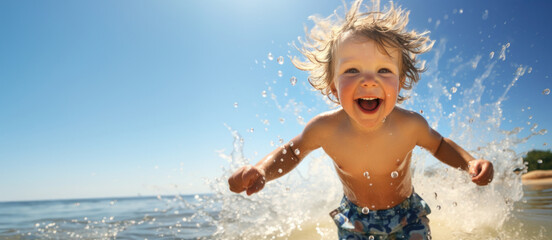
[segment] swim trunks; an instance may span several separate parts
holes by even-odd
[[[338,232],[339,240],[348,240],[352,239],[357,240],[401,239],[431,239],[429,225],[429,220],[426,216],[432,212],[426,202],[417,194],[413,192],[411,196],[398,205],[388,209],[382,210],[369,210],[366,208],[358,207],[344,196],[339,207],[330,213],[338,228]]]

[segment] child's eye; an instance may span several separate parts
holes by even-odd
[[[347,69],[344,73],[359,73],[358,69],[354,68],[349,68],[351,69]]]
[[[379,69],[378,72],[379,73],[392,73],[392,71],[386,68],[381,68],[383,69]]]

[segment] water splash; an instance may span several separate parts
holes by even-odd
[[[303,236],[305,230],[310,234],[308,238],[329,238],[334,232],[330,231],[332,222],[327,213],[338,204],[337,200],[341,194],[341,189],[333,169],[328,165],[322,163],[328,159],[324,155],[310,162],[309,173],[305,177],[297,171],[290,172],[280,180],[269,182],[261,192],[247,197],[242,194],[230,193],[225,180],[230,177],[231,173],[249,162],[243,155],[243,144],[241,136],[234,129],[229,129],[234,138],[234,147],[231,155],[220,155],[229,161],[229,168],[223,168],[223,175],[212,182],[211,187],[221,205],[221,210],[217,219],[213,221],[217,228],[214,237],[218,239],[264,239],[287,238],[296,234]],[[327,196],[326,198],[313,198],[311,194]],[[315,176],[329,176],[324,178],[319,178]],[[325,209],[328,211],[319,211],[315,209]],[[324,218],[327,221],[319,221]]]

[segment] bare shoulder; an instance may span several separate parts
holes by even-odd
[[[418,113],[413,111],[407,110],[396,106],[393,112],[393,116],[397,119],[400,120],[401,124],[402,125],[411,129],[412,130],[428,130],[426,129],[430,127],[429,126],[426,119]]]
[[[339,124],[340,120],[346,117],[344,112],[342,108],[321,113],[310,120],[305,127],[305,131],[312,132],[310,131],[319,132],[325,132],[334,128]]]
[[[337,127],[346,117],[346,113],[341,108],[334,110],[325,112],[320,114],[316,116],[308,122],[304,129],[303,134],[305,137],[309,137],[316,138],[323,141],[327,137],[332,134]]]
[[[402,130],[410,136],[416,139],[416,145],[420,146],[428,150],[433,153],[436,151],[440,144],[442,138],[440,134],[436,131],[430,127],[426,119],[422,116],[416,112],[396,107],[396,118],[400,121]]]
[[[311,119],[306,125],[304,129],[301,134],[294,138],[294,142],[301,144],[298,147],[307,151],[313,150],[323,146],[324,143],[328,141],[329,138],[335,130],[343,116],[344,113],[342,109],[339,109],[331,111],[325,112],[318,115]]]

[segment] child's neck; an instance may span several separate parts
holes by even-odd
[[[367,127],[360,124],[354,120],[352,118],[348,117],[349,123],[350,121],[351,126],[355,131],[359,133],[371,135],[378,134],[384,130],[387,126],[389,122],[389,119],[391,114],[389,114],[389,115],[376,125],[371,127]]]

